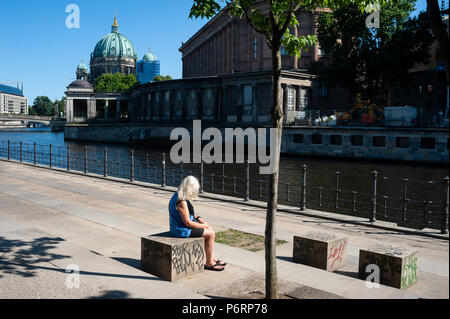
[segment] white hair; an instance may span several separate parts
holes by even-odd
[[[178,198],[181,200],[192,200],[196,199],[199,193],[200,189],[200,185],[197,179],[198,178],[196,178],[192,176],[187,176],[181,183],[178,189]]]

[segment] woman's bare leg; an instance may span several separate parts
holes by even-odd
[[[211,267],[215,265],[216,264],[216,260],[214,257],[213,253],[215,236],[215,232],[210,228],[206,229],[205,230],[202,237],[204,237],[205,241],[206,267]]]

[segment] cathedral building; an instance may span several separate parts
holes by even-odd
[[[110,73],[121,73],[125,75],[136,75],[136,62],[138,56],[132,43],[123,35],[119,31],[119,27],[116,16],[110,34],[103,37],[96,45],[94,50],[91,55],[90,68],[90,74],[87,66],[82,61],[78,66],[76,70],[76,80],[67,86],[65,111],[68,122],[82,122],[94,120],[106,120],[112,117],[120,118],[121,110],[126,114],[127,102],[127,98],[119,93],[99,93],[95,92],[93,84],[97,78],[103,74]],[[122,101],[122,109],[120,106]]]
[[[119,31],[119,26],[117,22],[117,17],[115,17],[111,32],[100,40],[95,47],[95,48],[91,55],[90,66],[90,81],[94,82],[96,78],[105,73],[122,73],[126,75],[131,74],[135,75],[136,63],[138,56],[132,43],[123,35]]]

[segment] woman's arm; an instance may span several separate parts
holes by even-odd
[[[182,220],[184,224],[188,227],[193,229],[196,228],[200,228],[204,229],[208,226],[207,225],[202,223],[202,224],[194,222],[190,220],[190,216],[188,207],[185,201],[181,201],[177,206],[177,209],[180,214]]]

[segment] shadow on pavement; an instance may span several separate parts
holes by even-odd
[[[358,272],[353,271],[341,270],[335,270],[334,273],[345,276],[359,279],[359,276]],[[286,261],[288,262],[295,263],[293,260],[293,258],[288,256],[277,256],[276,258],[280,260]]]
[[[141,270],[141,261],[137,259],[120,257],[113,257],[112,259],[116,260],[117,261],[127,265],[134,268]]]
[[[73,257],[64,255],[52,253],[48,250],[55,249],[57,245],[65,240],[61,238],[40,237],[30,241],[14,240],[8,239],[0,236],[0,279],[6,275],[13,275],[25,277],[32,277],[36,276],[38,270],[45,270],[66,273],[66,269],[60,268],[56,268],[54,261]],[[94,276],[101,276],[117,278],[133,279],[154,280],[162,281],[162,279],[152,276],[127,275],[123,274],[105,273],[80,270],[79,275]],[[120,262],[128,264],[133,267],[139,262],[139,265],[135,268],[140,269],[140,260],[121,258]],[[44,266],[45,262],[53,265],[55,268]]]
[[[99,296],[87,298],[88,299],[127,299],[131,298],[129,293],[125,292],[126,291],[114,290],[108,290],[110,291],[105,291]]]
[[[35,276],[35,270],[39,268],[35,265],[38,264],[68,258],[68,256],[48,252],[64,240],[60,238],[41,237],[31,241],[11,240],[0,236],[0,279],[6,274],[18,275],[24,277],[31,277]]]

